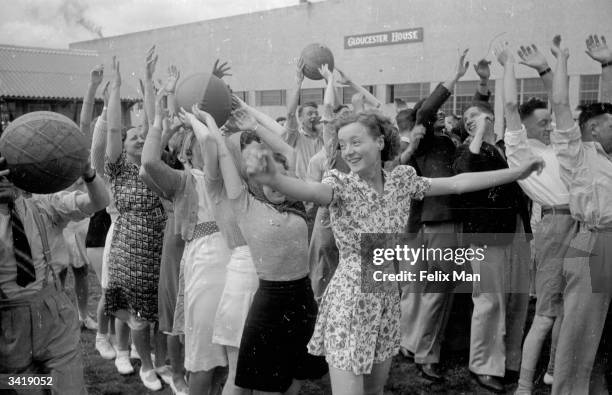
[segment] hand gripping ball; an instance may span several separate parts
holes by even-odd
[[[304,66],[303,70],[304,76],[312,80],[321,80],[323,77],[318,70],[323,64],[327,64],[331,72],[334,68],[334,58],[330,49],[324,45],[316,43],[309,45],[303,49],[301,56],[304,62]]]
[[[58,192],[65,189],[71,185],[86,171],[86,167],[89,162],[89,140],[72,120],[61,114],[45,111],[38,111],[22,115],[10,124],[0,138],[0,153],[6,160],[10,173],[8,177],[10,181],[20,188],[28,192],[40,194],[48,194]]]
[[[217,126],[221,127],[226,122],[230,115],[232,108],[231,92],[225,82],[213,75],[208,73],[197,73],[184,78],[179,84],[176,91],[176,98],[179,108],[182,107],[187,111],[191,111],[192,104],[198,103],[200,109],[209,113],[215,119]]]

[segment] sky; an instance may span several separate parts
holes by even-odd
[[[300,0],[96,0],[0,0],[0,44],[4,44],[56,48],[68,48],[68,43],[163,27],[282,7],[297,5]]]

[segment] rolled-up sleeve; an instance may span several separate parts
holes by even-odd
[[[504,137],[506,155],[508,164],[510,168],[518,167],[532,157],[534,156],[531,148],[528,143],[527,134],[524,125],[521,130],[515,131],[506,131]]]
[[[77,197],[85,194],[80,191],[68,192],[64,191],[56,193],[47,195],[43,195],[33,198],[35,203],[41,212],[48,216],[49,220],[56,226],[63,226],[71,221],[78,222],[93,215],[82,210],[77,203]]]

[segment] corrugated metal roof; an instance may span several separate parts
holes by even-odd
[[[5,97],[39,99],[82,99],[86,91],[89,80],[89,74],[92,68],[102,61],[96,51],[82,50],[68,50],[0,45],[0,97]],[[121,88],[121,94],[122,100],[139,100],[140,96],[136,90],[123,81]],[[102,99],[102,88],[99,88],[96,97]]]

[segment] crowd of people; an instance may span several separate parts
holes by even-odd
[[[371,292],[364,289],[362,234],[407,234],[410,243],[423,248],[481,248],[484,259],[470,259],[469,270],[480,278],[472,284],[473,309],[470,332],[469,370],[477,384],[493,392],[533,393],[537,362],[548,335],[552,332],[551,353],[545,380],[555,394],[605,393],[608,352],[604,329],[612,293],[611,247],[612,207],[612,53],[603,36],[588,36],[585,52],[602,67],[601,102],[584,105],[576,118],[569,103],[567,66],[569,54],[558,35],[552,40],[553,65],[535,45],[520,46],[516,55],[505,42],[493,51],[503,71],[504,134],[495,134],[495,115],[490,102],[490,61],[482,59],[473,66],[481,82],[461,117],[439,112],[458,81],[469,71],[468,50],[460,52],[454,72],[427,97],[408,109],[399,105],[393,118],[382,113],[379,100],[340,69],[318,68],[326,83],[322,105],[300,102],[304,62],[298,62],[294,94],[288,102],[287,116],[276,120],[233,95],[231,116],[222,126],[202,107],[177,108],[176,90],[181,71],[171,65],[164,81],[156,79],[157,53],[154,45],[144,58],[143,113],[138,125],[125,127],[120,100],[121,76],[119,59],[113,58],[110,79],[103,90],[104,109],[92,123],[94,97],[104,78],[103,66],[95,67],[82,105],[80,130],[91,138],[91,158],[81,179],[66,192],[33,196],[9,183],[9,170],[0,170],[0,311],[2,322],[0,373],[48,372],[53,375],[54,394],[86,394],[79,340],[81,325],[97,331],[95,347],[103,359],[113,360],[119,375],[133,374],[132,356],[140,358],[140,380],[149,391],[161,390],[164,381],[178,394],[299,393],[303,381],[329,375],[333,395],[382,394],[394,356],[400,353],[413,361],[426,381],[444,382],[439,356],[458,282],[432,280],[402,283],[398,292]],[[534,97],[519,105],[515,68],[519,63],[537,71],[546,88],[551,105]],[[102,289],[95,320],[87,314],[87,262],[95,267]],[[454,271],[457,267],[436,256],[418,263],[429,273]],[[76,310],[62,288],[68,265],[73,268],[78,306]],[[357,91],[350,106],[339,104],[338,86],[350,86]],[[531,284],[535,288],[536,306],[532,326],[525,329]],[[231,70],[217,61],[211,74],[221,79]],[[227,380],[220,382],[219,368],[228,367]],[[529,246],[533,238],[534,274]]]

